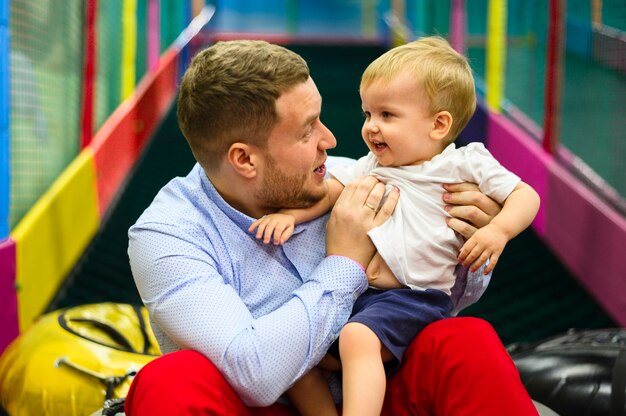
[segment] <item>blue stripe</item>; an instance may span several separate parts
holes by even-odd
[[[8,237],[9,229],[9,206],[10,162],[9,119],[10,103],[10,92],[9,71],[10,67],[9,58],[10,53],[9,44],[9,0],[0,0],[0,241]]]

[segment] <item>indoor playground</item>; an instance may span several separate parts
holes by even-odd
[[[626,415],[626,53],[626,0],[0,0],[0,415],[121,415],[124,397],[137,370],[161,353],[129,270],[127,232],[163,185],[174,177],[186,175],[195,162],[176,121],[176,97],[180,79],[194,53],[218,41],[234,39],[261,39],[286,46],[305,58],[324,101],[322,120],[337,137],[338,145],[328,154],[357,158],[367,151],[360,134],[362,118],[358,89],[361,72],[374,59],[391,48],[426,35],[441,35],[470,61],[477,83],[478,109],[458,140],[458,146],[480,140],[503,165],[539,192],[542,207],[530,228],[509,242],[482,298],[459,314],[483,318],[493,325],[517,366],[523,382],[542,415]]]

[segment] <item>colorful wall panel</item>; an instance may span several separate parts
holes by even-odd
[[[8,21],[9,7],[9,0],[0,0],[0,242],[8,236],[9,228],[9,168],[10,164],[9,137],[9,103],[10,97],[9,74],[10,69],[9,58],[9,25]]]
[[[490,112],[488,122],[488,147],[495,157],[505,166],[516,173],[525,181],[535,188],[541,197],[541,208],[532,226],[563,263],[617,323],[626,327],[626,263],[623,258],[623,252],[626,245],[626,219],[601,200],[550,156],[542,151],[540,144],[504,116]]]
[[[95,166],[92,152],[86,148],[67,168],[22,220],[12,233],[16,246],[16,281],[18,289],[19,331],[25,330],[44,309],[97,230],[99,223],[99,218],[95,182]]]
[[[0,242],[0,263],[3,267],[0,267],[0,329],[0,354],[6,345],[18,335],[19,331],[18,325],[17,294],[15,284],[15,243],[12,239],[8,238]]]
[[[94,138],[91,145],[94,152],[97,174],[97,186],[100,215],[105,213],[111,201],[157,124],[165,114],[176,94],[178,74],[178,54],[176,50],[170,49],[162,58],[156,71],[148,74],[140,84],[133,96],[118,108],[102,127]]]
[[[84,148],[33,206],[7,237],[0,235],[0,337],[0,353],[21,332],[28,328],[46,307],[98,229],[101,219],[154,130],[172,104],[176,94],[181,57],[181,52],[213,15],[213,8],[204,11],[183,39],[162,54],[141,80],[139,85],[106,121],[93,139],[83,141]],[[133,51],[127,51],[125,93],[129,94],[134,75],[131,68]],[[137,6],[136,0],[125,0],[127,20]],[[0,7],[7,2],[0,0]],[[90,4],[95,7],[96,2],[92,0]],[[4,149],[0,145],[0,156]],[[8,155],[8,143],[5,147]],[[128,31],[135,31],[131,26]]]

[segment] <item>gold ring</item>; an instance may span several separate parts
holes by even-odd
[[[376,207],[372,204],[368,202],[366,202],[364,206],[368,207],[369,208],[374,211],[376,211]]]

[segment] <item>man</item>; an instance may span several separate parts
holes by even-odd
[[[134,380],[126,402],[127,415],[158,414],[293,414],[290,408],[277,402],[290,386],[319,362],[351,313],[353,301],[368,287],[364,268],[376,251],[366,233],[389,218],[399,197],[397,190],[389,194],[378,211],[371,210],[383,201],[384,186],[371,177],[363,178],[346,187],[330,215],[298,226],[290,240],[283,246],[265,245],[246,231],[255,219],[284,207],[307,207],[325,196],[326,150],[337,145],[334,136],[320,121],[322,100],[303,59],[287,49],[260,41],[220,42],[196,55],[182,82],[178,104],[178,121],[198,163],[186,177],[172,180],[159,194],[130,231],[129,258],[138,290],[151,316],[153,329],[164,354],[142,369]],[[456,317],[429,326],[410,346],[403,367],[389,380],[384,415],[414,414],[536,414],[514,366],[492,328],[482,320]],[[498,208],[486,203],[476,225],[484,225]],[[474,227],[457,219],[451,224],[465,236],[472,234]],[[477,209],[465,206],[451,212],[462,217],[476,215]],[[467,193],[452,193],[448,203],[463,202]],[[467,189],[465,184],[448,190]],[[329,381],[338,392],[333,377]]]

